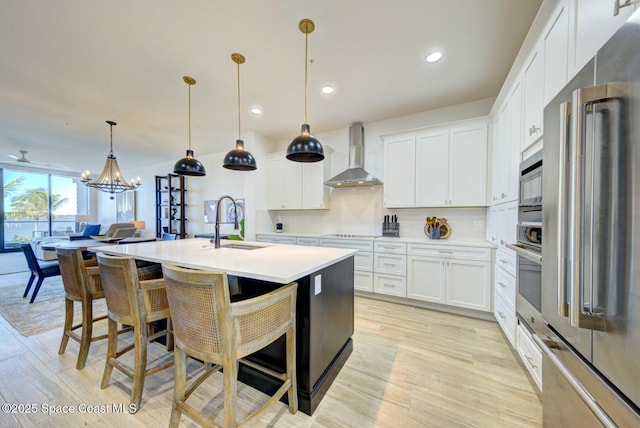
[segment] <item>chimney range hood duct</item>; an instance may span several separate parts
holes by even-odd
[[[361,123],[355,123],[349,127],[349,168],[337,175],[326,181],[325,185],[337,188],[364,186],[381,185],[383,182],[369,174],[364,168],[364,129]]]

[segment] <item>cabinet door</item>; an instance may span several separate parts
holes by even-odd
[[[487,217],[486,224],[487,222],[486,235],[486,239],[487,241],[497,245],[498,243],[498,236],[496,227],[497,223],[496,213],[497,209],[496,207],[490,207],[487,211]]]
[[[575,75],[596,53],[604,44],[627,19],[632,14],[634,7],[621,8],[618,16],[613,16],[613,1],[593,0],[569,0],[570,13],[569,70],[569,79]]]
[[[508,172],[506,179],[508,183],[507,190],[507,196],[503,201],[514,201],[518,199],[519,191],[519,169],[521,160],[522,136],[522,86],[519,81],[514,84],[509,100],[511,112],[510,121],[510,137],[508,143],[508,147],[509,155],[506,168]]]
[[[523,117],[523,149],[527,147],[540,138],[543,134],[543,105],[544,83],[544,64],[543,45],[538,43],[531,56],[527,62],[524,70],[523,85],[524,106]]]
[[[550,20],[550,24],[546,29],[544,36],[544,75],[545,79],[544,90],[544,103],[545,105],[554,98],[557,93],[564,87],[567,82],[568,42],[568,13],[566,1],[562,1]]]
[[[492,311],[492,303],[490,263],[486,262],[475,261],[457,260],[446,260],[447,270],[446,303],[451,305],[483,311]]]
[[[502,173],[501,155],[502,151],[500,134],[501,130],[501,116],[499,113],[493,123],[492,148],[491,152],[492,156],[491,178],[492,180],[491,203],[494,204],[500,203],[500,196]]]
[[[302,206],[302,164],[298,162],[295,162],[284,159],[283,162],[283,193],[284,209],[300,209]]]
[[[419,207],[444,206],[449,204],[449,188],[448,184],[449,176],[449,128],[442,128],[418,135],[416,140],[415,161],[416,174],[415,181],[415,205]]]
[[[326,190],[324,184],[324,161],[319,162],[301,164],[302,181],[301,196],[302,199],[301,204],[302,209],[321,209],[325,208],[325,194]]]
[[[385,141],[384,148],[385,153],[384,158],[385,169],[384,176],[384,207],[412,207],[415,203],[415,136],[406,136]]]
[[[499,115],[496,121],[496,129],[494,139],[494,151],[493,155],[494,171],[492,203],[500,203],[504,202],[508,195],[509,189],[509,168],[510,146],[511,114],[512,115],[510,100],[508,100],[500,110]]]
[[[279,157],[274,157],[267,160],[267,209],[277,210],[284,208],[284,164],[285,158]]]
[[[444,259],[418,256],[408,256],[407,291],[407,297],[409,298],[445,304],[445,290]]]
[[[452,127],[450,132],[449,171],[449,205],[458,206],[486,206],[486,192],[487,184],[486,175],[487,153],[487,127],[485,121],[472,124],[459,125]]]

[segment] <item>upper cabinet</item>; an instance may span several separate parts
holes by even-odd
[[[542,137],[543,133],[543,105],[544,83],[544,45],[539,41],[525,64],[523,75],[523,148],[527,147]]]
[[[272,210],[315,209],[329,209],[329,190],[324,184],[325,176],[328,177],[329,171],[328,155],[324,161],[313,163],[300,163],[287,160],[284,153],[274,153],[267,156],[267,209]]]
[[[568,27],[569,23],[567,1],[562,1],[553,14],[543,34],[544,46],[544,103],[545,105],[554,98],[557,93],[566,85],[567,81],[568,53]]]
[[[486,206],[487,123],[487,119],[476,119],[445,126],[439,126],[410,133],[385,137],[384,142],[385,157],[384,204],[385,208],[455,206]]]
[[[627,19],[638,6],[631,6],[622,8],[617,16],[613,16],[614,5],[613,0],[568,0],[569,12],[569,58],[568,65],[569,79],[575,75],[596,53],[604,44]],[[622,4],[625,0],[619,0]]]

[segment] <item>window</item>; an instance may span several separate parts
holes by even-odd
[[[0,169],[3,203],[0,218],[2,222],[0,251],[5,251],[17,248],[20,244],[30,242],[35,237],[58,236],[65,236],[80,231],[80,227],[86,220],[89,209],[89,192],[78,177],[60,175],[20,170]]]

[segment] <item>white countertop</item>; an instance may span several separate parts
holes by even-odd
[[[444,239],[434,240],[430,239],[425,236],[416,238],[398,237],[370,236],[362,235],[348,236],[337,236],[330,234],[319,234],[299,233],[287,232],[281,233],[267,232],[265,233],[258,233],[255,235],[281,236],[298,237],[312,237],[324,239],[357,240],[379,241],[390,242],[411,243],[442,246],[443,245],[491,248],[496,248],[496,245],[484,240],[472,240],[474,241],[455,239]]]
[[[225,271],[230,275],[286,284],[354,255],[358,251],[351,249],[289,245],[258,242],[221,240],[222,248],[216,250],[209,239],[198,238],[180,240],[139,243],[128,245],[106,246],[91,248],[96,252],[103,252],[116,255],[127,255],[140,259],[154,262],[175,264],[184,267],[207,270]],[[223,247],[230,244],[257,246],[261,248],[251,250]]]

